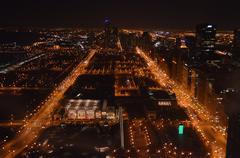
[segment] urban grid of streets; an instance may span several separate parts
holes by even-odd
[[[26,148],[32,144],[44,130],[47,126],[48,127],[51,116],[51,114],[54,110],[58,108],[59,104],[59,100],[61,99],[68,88],[74,83],[78,76],[84,73],[85,71],[85,67],[87,67],[90,61],[94,55],[96,51],[97,50],[91,49],[86,59],[79,63],[79,65],[71,72],[67,78],[60,83],[45,101],[41,107],[38,112],[36,112],[34,116],[28,120],[24,126],[23,130],[17,135],[15,139],[5,144],[3,147],[2,153],[0,153],[3,157],[8,158],[16,157],[19,154]]]
[[[225,146],[226,142],[225,127],[220,127],[217,123],[213,121],[213,117],[195,100],[189,95],[181,89],[182,88],[167,77],[167,76],[158,66],[148,55],[138,48],[136,48],[136,53],[142,57],[146,61],[148,68],[155,77],[159,84],[169,90],[175,93],[177,97],[179,104],[187,108],[187,111],[192,123],[196,128],[201,135],[203,140],[207,146],[211,147],[212,151],[211,156],[214,158],[223,158],[225,153]],[[74,83],[78,76],[85,72],[85,67],[88,66],[89,62],[95,54],[96,50],[91,50],[89,54],[84,61],[79,64],[62,83],[61,82],[42,105],[38,112],[24,124],[23,130],[19,133],[15,139],[5,144],[2,151],[1,156],[8,158],[14,157],[30,146],[38,137],[45,129],[50,123],[49,121],[51,117],[52,112],[58,107],[58,103],[67,89]],[[211,140],[213,136],[216,140]],[[208,135],[211,134],[211,137]]]
[[[136,52],[146,61],[150,71],[151,71],[160,85],[175,93],[178,101],[180,105],[186,107],[188,114],[193,125],[201,135],[204,142],[205,142],[206,146],[210,147],[212,151],[211,156],[214,158],[224,158],[225,156],[226,137],[225,133],[226,127],[222,127],[215,122],[214,121],[214,116],[211,116],[208,112],[208,111],[189,95],[185,92],[184,93],[183,88],[167,77],[166,73],[160,70],[158,66],[147,54],[137,47]],[[216,140],[211,140],[214,138]]]

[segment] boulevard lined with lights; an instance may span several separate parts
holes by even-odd
[[[226,134],[226,127],[221,127],[223,126],[219,125],[214,116],[211,115],[204,106],[201,105],[186,92],[181,87],[168,77],[166,73],[162,71],[154,61],[145,53],[140,49],[136,46],[136,53],[140,55],[146,62],[149,69],[155,77],[156,81],[162,86],[172,92],[176,94],[178,101],[180,105],[186,107],[187,111],[187,112],[194,127],[196,128],[207,147],[211,147],[212,155],[213,158],[224,158],[225,156]],[[207,127],[210,127],[215,130],[211,130],[211,132],[211,138],[210,136],[206,134]],[[212,137],[214,137],[215,140],[213,142]]]

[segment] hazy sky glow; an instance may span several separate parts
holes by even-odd
[[[155,27],[170,28],[194,28],[196,23],[209,22],[216,23],[221,28],[233,29],[240,26],[240,12],[238,11],[239,3],[237,0],[220,1],[214,0],[171,0],[173,1],[165,0],[121,0],[123,1],[117,0],[2,0],[0,7],[0,26],[51,26],[56,27],[61,26],[65,26],[69,27],[74,26],[80,26],[93,27],[101,25],[104,18],[109,17],[115,23],[120,26],[133,27],[146,27],[151,28]]]

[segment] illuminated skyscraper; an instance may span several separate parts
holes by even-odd
[[[106,19],[104,22],[104,33],[105,31],[104,43],[105,47],[111,48],[115,48],[117,46],[118,36],[118,28],[113,26],[111,22],[109,21],[111,20]]]
[[[215,50],[216,34],[216,26],[211,24],[199,24],[201,25],[197,25],[196,30],[196,46],[198,50],[199,51],[203,53],[208,53],[206,54],[213,52]]]

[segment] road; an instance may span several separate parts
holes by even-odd
[[[183,88],[176,83],[172,80],[168,78],[167,74],[162,71],[159,67],[147,54],[137,47],[136,49],[136,53],[140,55],[146,62],[149,69],[155,77],[156,81],[162,86],[172,92],[176,94],[177,99],[180,105],[185,107],[190,118],[191,122],[198,132],[205,143],[206,146],[211,148],[211,156],[214,158],[224,158],[225,156],[226,141],[226,137],[225,133],[226,127],[223,127],[214,122],[214,116],[213,116],[201,105],[194,99],[191,96],[191,95],[184,91]]]
[[[68,75],[66,79],[61,82],[49,96],[38,111],[28,120],[26,122],[23,129],[17,135],[15,139],[8,142],[3,146],[0,152],[0,157],[3,158],[10,158],[15,157],[19,154],[24,151],[25,148],[30,147],[30,146],[40,135],[49,124],[50,126],[51,116],[53,112],[53,111],[59,107],[59,102],[62,98],[67,89],[73,84],[79,75],[84,74],[86,70],[85,69],[88,65],[90,61],[95,54],[97,50],[92,49],[89,53],[85,60],[79,63],[79,65]]]
[[[41,55],[37,55],[25,60],[15,64],[8,66],[5,68],[0,70],[0,75],[1,73],[5,74],[11,71],[13,71],[18,68],[27,63],[42,57],[43,56],[45,56],[45,54],[39,54]]]
[[[20,126],[24,125],[24,121],[20,120],[16,120],[12,121],[0,122],[0,127],[9,127]]]

